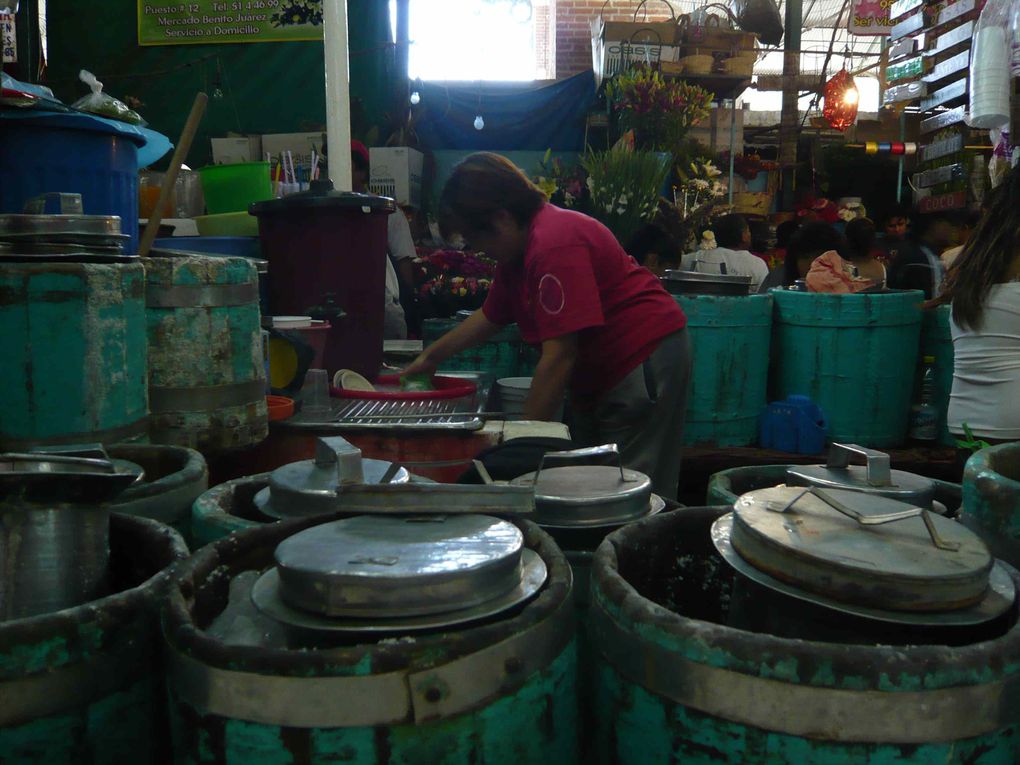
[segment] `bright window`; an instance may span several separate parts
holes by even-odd
[[[553,56],[552,0],[409,0],[409,33],[411,41],[409,60],[409,77],[427,80],[478,81],[524,81],[553,78]],[[391,1],[391,15],[395,18],[395,3]]]

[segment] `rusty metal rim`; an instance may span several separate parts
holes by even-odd
[[[175,285],[166,287],[151,283],[146,286],[145,299],[147,308],[187,308],[240,306],[257,303],[259,296],[257,282],[247,283],[215,284]]]
[[[449,663],[414,672],[403,671],[363,676],[327,677],[294,677],[217,669],[185,655],[172,646],[168,650],[168,683],[175,696],[206,714],[264,724],[304,728],[362,727],[408,722],[419,723],[453,717],[489,703],[523,685],[531,675],[548,667],[572,641],[573,599],[566,597],[549,617],[529,629]]]
[[[147,434],[149,429],[149,419],[147,415],[127,424],[102,430],[34,439],[12,438],[0,435],[0,450],[4,451],[13,450],[26,450],[34,447],[58,444],[91,443],[116,443],[130,440]]]
[[[705,714],[770,731],[807,738],[852,743],[921,744],[959,740],[996,732],[1014,723],[1015,710],[1020,702],[1020,674],[992,683],[924,691],[894,692],[822,688],[763,678],[691,661],[674,651],[626,629],[606,613],[597,601],[591,608],[588,627],[595,647],[618,673],[651,692]]]

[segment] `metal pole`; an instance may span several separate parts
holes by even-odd
[[[735,149],[736,109],[736,99],[728,101],[731,112],[729,151],[729,170],[728,193],[728,204],[732,206],[734,190],[733,190],[735,159],[734,155]]]
[[[782,111],[780,129],[780,161],[782,176],[782,185],[781,210],[792,210],[794,203],[794,186],[797,158],[797,148],[799,111],[798,107],[802,16],[802,0],[786,0],[785,17]]]
[[[344,191],[352,190],[350,109],[348,43],[347,6],[346,0],[323,0],[326,120],[327,124],[327,148],[329,176],[337,188]]]
[[[902,187],[904,171],[905,158],[902,154],[898,159],[898,168],[896,194],[896,201],[899,205],[902,200]],[[901,142],[905,141],[906,128],[905,127],[905,113],[901,112],[899,120],[900,129],[899,134],[899,138]]]

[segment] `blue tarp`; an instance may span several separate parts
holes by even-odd
[[[544,150],[583,151],[586,115],[593,105],[596,93],[594,75],[590,70],[565,80],[541,87],[524,87],[517,89],[506,86],[498,88],[480,86],[425,83],[418,87],[422,102],[416,109],[415,129],[421,144],[431,149],[484,150]],[[473,122],[479,113],[484,119],[484,129],[476,130]]]

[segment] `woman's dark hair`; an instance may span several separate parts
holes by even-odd
[[[655,224],[646,224],[633,235],[624,250],[640,264],[644,265],[649,254],[654,253],[659,256],[660,261],[665,261],[671,265],[678,265],[681,259],[679,249],[663,228]]]
[[[470,155],[455,167],[442,192],[439,207],[439,218],[443,235],[491,230],[493,216],[500,210],[505,210],[522,226],[527,226],[546,200],[546,195],[531,182],[527,176],[505,157],[494,153],[483,152]]]
[[[987,210],[969,237],[961,252],[945,275],[940,296],[927,303],[926,308],[951,303],[953,319],[958,326],[977,330],[981,326],[985,301],[991,286],[1005,282],[1012,262],[1020,250],[1020,174],[1015,169],[1010,171],[1002,184],[991,193]]]
[[[876,229],[874,224],[869,218],[855,218],[847,223],[845,229],[845,236],[847,243],[847,254],[850,260],[865,260],[872,254],[876,239]]]
[[[742,243],[745,231],[749,231],[748,222],[743,215],[736,213],[730,213],[717,219],[712,223],[711,228],[719,247],[731,249],[735,247],[739,247]]]
[[[788,245],[791,238],[801,225],[799,220],[794,219],[785,221],[779,224],[776,229],[776,248],[785,249]]]
[[[800,277],[797,265],[798,260],[810,258],[811,260],[830,250],[834,250],[843,257],[847,250],[845,238],[829,224],[815,221],[804,224],[792,235],[788,244],[784,264],[784,285],[791,285]]]

